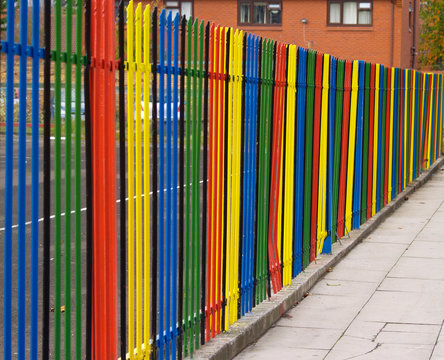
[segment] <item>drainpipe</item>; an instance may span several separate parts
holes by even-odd
[[[416,6],[417,4],[417,0],[413,0],[413,24],[412,28],[413,34],[413,42],[411,50],[411,67],[412,69],[415,68],[416,47],[416,22],[417,10]]]
[[[394,14],[395,0],[391,0],[392,5],[391,18],[391,33],[390,52],[390,66],[393,67],[394,51],[393,46],[394,48]]]
[[[307,42],[306,39],[306,26],[307,22],[308,22],[306,18],[302,18],[301,21],[303,25],[303,36],[304,46],[307,43],[307,47],[309,49],[311,48],[310,44],[312,43],[309,41]]]

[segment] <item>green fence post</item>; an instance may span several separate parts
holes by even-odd
[[[369,106],[370,100],[370,63],[366,62],[365,65],[365,79],[364,102],[364,114],[363,145],[363,149],[362,156],[363,154],[362,171],[362,181],[361,202],[361,206],[360,223],[362,224],[366,221],[367,207],[367,197],[368,175],[368,161],[369,153],[368,155],[369,141],[369,116],[370,110]]]
[[[307,73],[307,86],[306,109],[306,127],[305,142],[306,146],[305,157],[305,173],[304,196],[303,236],[303,262],[302,266],[304,270],[308,265],[310,261],[310,233],[311,203],[312,164],[313,142],[313,125],[314,117],[313,119],[314,103],[314,90],[315,84],[314,80],[315,74],[315,52],[308,50]]]

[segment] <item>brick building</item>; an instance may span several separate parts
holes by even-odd
[[[174,1],[164,0],[165,7],[189,16],[212,21],[222,25],[235,27],[277,40],[311,48],[344,58],[353,59],[361,59],[386,65],[413,68],[417,66],[416,51],[418,40],[419,0],[359,0],[355,1],[343,0],[195,0],[180,0]]]

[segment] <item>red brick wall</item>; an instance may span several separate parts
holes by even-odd
[[[266,27],[258,26],[237,26],[237,0],[194,0],[194,15],[201,19],[210,20],[222,25],[241,28],[259,35],[286,42],[315,49],[343,58],[364,60],[394,66],[410,67],[410,51],[412,39],[412,34],[409,30],[408,17],[408,7],[409,1],[420,1],[416,0],[395,0],[394,6],[390,0],[373,0],[373,25],[369,27],[327,27],[327,0],[283,0],[283,7],[282,26],[278,27],[270,26]],[[393,63],[391,59],[392,11],[393,5],[395,23],[394,21]],[[301,18],[307,18],[307,23],[305,27],[305,40],[303,28]]]

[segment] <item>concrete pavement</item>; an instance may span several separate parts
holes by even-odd
[[[352,250],[344,259],[310,290],[309,295],[289,311],[255,343],[238,355],[235,359],[325,359],[330,360],[341,359],[444,359],[444,245],[444,165],[426,184],[410,196],[408,200],[372,233]]]

